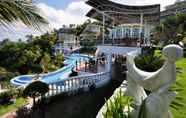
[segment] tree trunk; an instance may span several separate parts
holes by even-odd
[[[33,97],[33,106],[35,106],[36,100],[35,102],[35,97]]]

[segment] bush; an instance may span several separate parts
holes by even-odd
[[[186,57],[186,46],[184,49],[184,57]]]
[[[94,54],[95,53],[97,48],[96,47],[92,47],[86,46],[88,47],[83,47],[78,51],[81,53],[87,53]]]
[[[0,94],[0,103],[1,105],[8,104],[9,103],[11,98],[11,94],[8,93],[10,92],[4,92]]]
[[[77,72],[72,69],[72,73],[68,76],[71,77],[78,76],[78,72]]]
[[[48,92],[49,91],[49,87],[48,84],[44,83],[40,81],[36,81],[32,83],[27,86],[23,91],[23,96],[26,97],[28,96],[33,98],[33,105],[34,107],[36,102],[35,101],[36,96],[37,97],[42,96]]]
[[[130,108],[133,102],[133,99],[131,97],[123,95],[121,89],[118,94],[116,96],[113,101],[111,100],[110,100],[106,103],[107,111],[104,113],[103,114],[104,118],[130,118],[130,114],[131,114]],[[127,111],[123,110],[127,108]]]
[[[161,56],[156,56],[151,54],[149,55],[140,55],[135,58],[135,62],[136,66],[137,67],[142,70],[149,72],[153,72],[156,71],[161,68],[164,62],[164,61]]]
[[[0,104],[3,105],[8,104],[12,101],[10,100],[14,98],[17,97],[17,91],[14,89],[10,89],[10,90],[3,92],[0,94]]]

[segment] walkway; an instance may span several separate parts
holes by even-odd
[[[142,50],[140,49],[142,48],[134,47],[125,47],[111,46],[100,45],[98,46],[97,47],[99,52],[109,54],[124,55],[125,55],[129,52],[137,50],[138,51]]]

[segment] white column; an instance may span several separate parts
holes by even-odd
[[[150,29],[148,29],[147,22],[145,19],[144,28],[144,37],[146,40],[146,45],[150,45],[151,41],[150,43]]]
[[[133,27],[130,27],[130,38],[132,38],[133,32]]]
[[[102,14],[103,20],[103,25],[102,38],[102,44],[104,44],[105,40],[105,17],[104,13]]]
[[[141,13],[140,16],[140,32],[139,39],[143,38],[141,37],[143,26],[143,13]]]
[[[112,55],[111,50],[109,54],[107,54],[107,69],[110,73],[111,72],[112,66]]]
[[[113,45],[115,43],[114,38],[115,40],[114,35],[115,35],[114,31],[115,25],[114,27],[115,23],[113,20],[112,27],[113,25],[112,32],[112,43]]]
[[[122,38],[124,38],[124,27],[122,25],[121,29],[122,31]]]
[[[115,35],[114,31],[114,27],[113,26],[112,33],[112,38],[111,36],[112,40],[112,43],[114,43],[114,35]]]

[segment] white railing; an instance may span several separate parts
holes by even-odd
[[[49,91],[46,95],[46,97],[54,96],[62,93],[66,93],[71,94],[76,93],[83,90],[83,91],[87,91],[92,87],[98,88],[103,86],[109,82],[111,78],[110,76],[110,72],[101,72],[103,73],[92,74],[80,76],[74,77],[64,80],[59,81],[54,83],[49,84],[50,91],[49,89]]]

